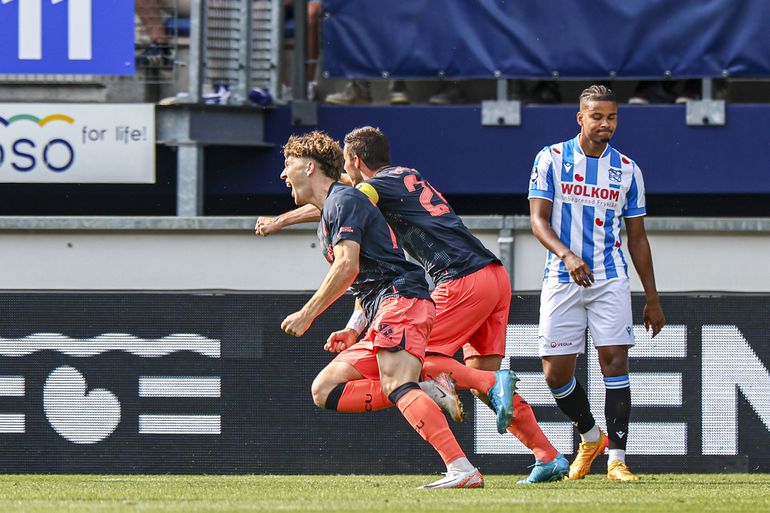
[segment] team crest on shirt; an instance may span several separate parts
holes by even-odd
[[[394,331],[393,327],[386,323],[383,323],[378,326],[378,330],[380,334],[387,338],[389,338],[393,335]]]
[[[610,167],[609,170],[609,180],[613,182],[620,183],[622,180],[622,170],[620,169]]]

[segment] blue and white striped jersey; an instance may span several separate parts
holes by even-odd
[[[552,201],[551,226],[561,240],[573,253],[582,258],[593,271],[595,279],[600,280],[627,276],[627,265],[621,247],[620,229],[622,217],[638,217],[646,214],[643,180],[641,170],[633,161],[608,145],[600,158],[585,156],[576,138],[543,148],[536,157],[530,178],[529,198],[542,198]],[[548,250],[547,255],[544,281],[551,283],[569,283],[571,279],[563,262]]]

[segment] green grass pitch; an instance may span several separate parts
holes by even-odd
[[[770,474],[721,474],[715,475],[647,474],[637,483],[608,482],[602,475],[591,475],[583,481],[518,487],[515,483],[520,476],[486,476],[486,488],[473,490],[416,490],[417,486],[433,480],[435,476],[268,476],[261,475],[209,476],[60,475],[0,475],[0,512],[48,513],[178,512],[190,513],[221,512],[405,512],[413,513],[484,512],[518,513],[527,512],[568,513],[677,512],[770,512]]]

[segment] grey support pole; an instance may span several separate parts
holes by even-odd
[[[204,153],[203,146],[195,142],[185,142],[178,145],[177,152],[177,205],[176,210],[177,216],[185,217],[203,216],[203,175]]]
[[[294,78],[292,86],[293,98],[296,100],[307,100],[307,76],[306,72],[307,58],[307,0],[294,0],[294,19],[295,23],[294,34]]]
[[[206,12],[207,4],[206,0],[192,0],[191,11],[191,21],[189,56],[188,77],[189,96],[188,101],[192,103],[199,103],[202,98],[202,90],[205,74],[206,16]]]
[[[252,31],[252,19],[253,17],[252,0],[241,0],[239,8],[240,22],[239,27],[240,39],[238,45],[238,53],[239,57],[238,68],[238,80],[234,90],[235,102],[239,104],[243,104],[247,102],[248,94],[251,87],[251,58],[252,40],[253,36]]]
[[[514,240],[513,231],[508,228],[499,229],[498,238],[498,243],[500,251],[500,258],[504,267],[508,273],[511,287],[514,291]]]

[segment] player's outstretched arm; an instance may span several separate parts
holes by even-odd
[[[334,261],[320,287],[307,303],[298,311],[286,317],[281,325],[281,329],[290,335],[300,337],[309,329],[316,317],[323,312],[345,293],[357,276],[359,271],[359,260],[360,246],[357,242],[349,240],[341,240],[334,247]]]
[[[255,235],[267,236],[277,232],[288,226],[309,222],[316,222],[320,220],[320,211],[313,204],[308,204],[275,217],[258,217],[255,227]]]
[[[552,204],[549,200],[538,198],[530,198],[530,216],[532,232],[541,244],[563,261],[567,270],[575,283],[584,287],[590,287],[594,279],[592,271],[588,264],[575,254],[562,242],[554,231],[550,223]]]
[[[635,268],[638,274],[646,295],[646,304],[644,308],[644,322],[646,330],[652,329],[652,337],[656,336],[665,324],[666,320],[660,302],[656,286],[651,251],[644,224],[644,217],[624,218],[628,237],[628,248]]]

